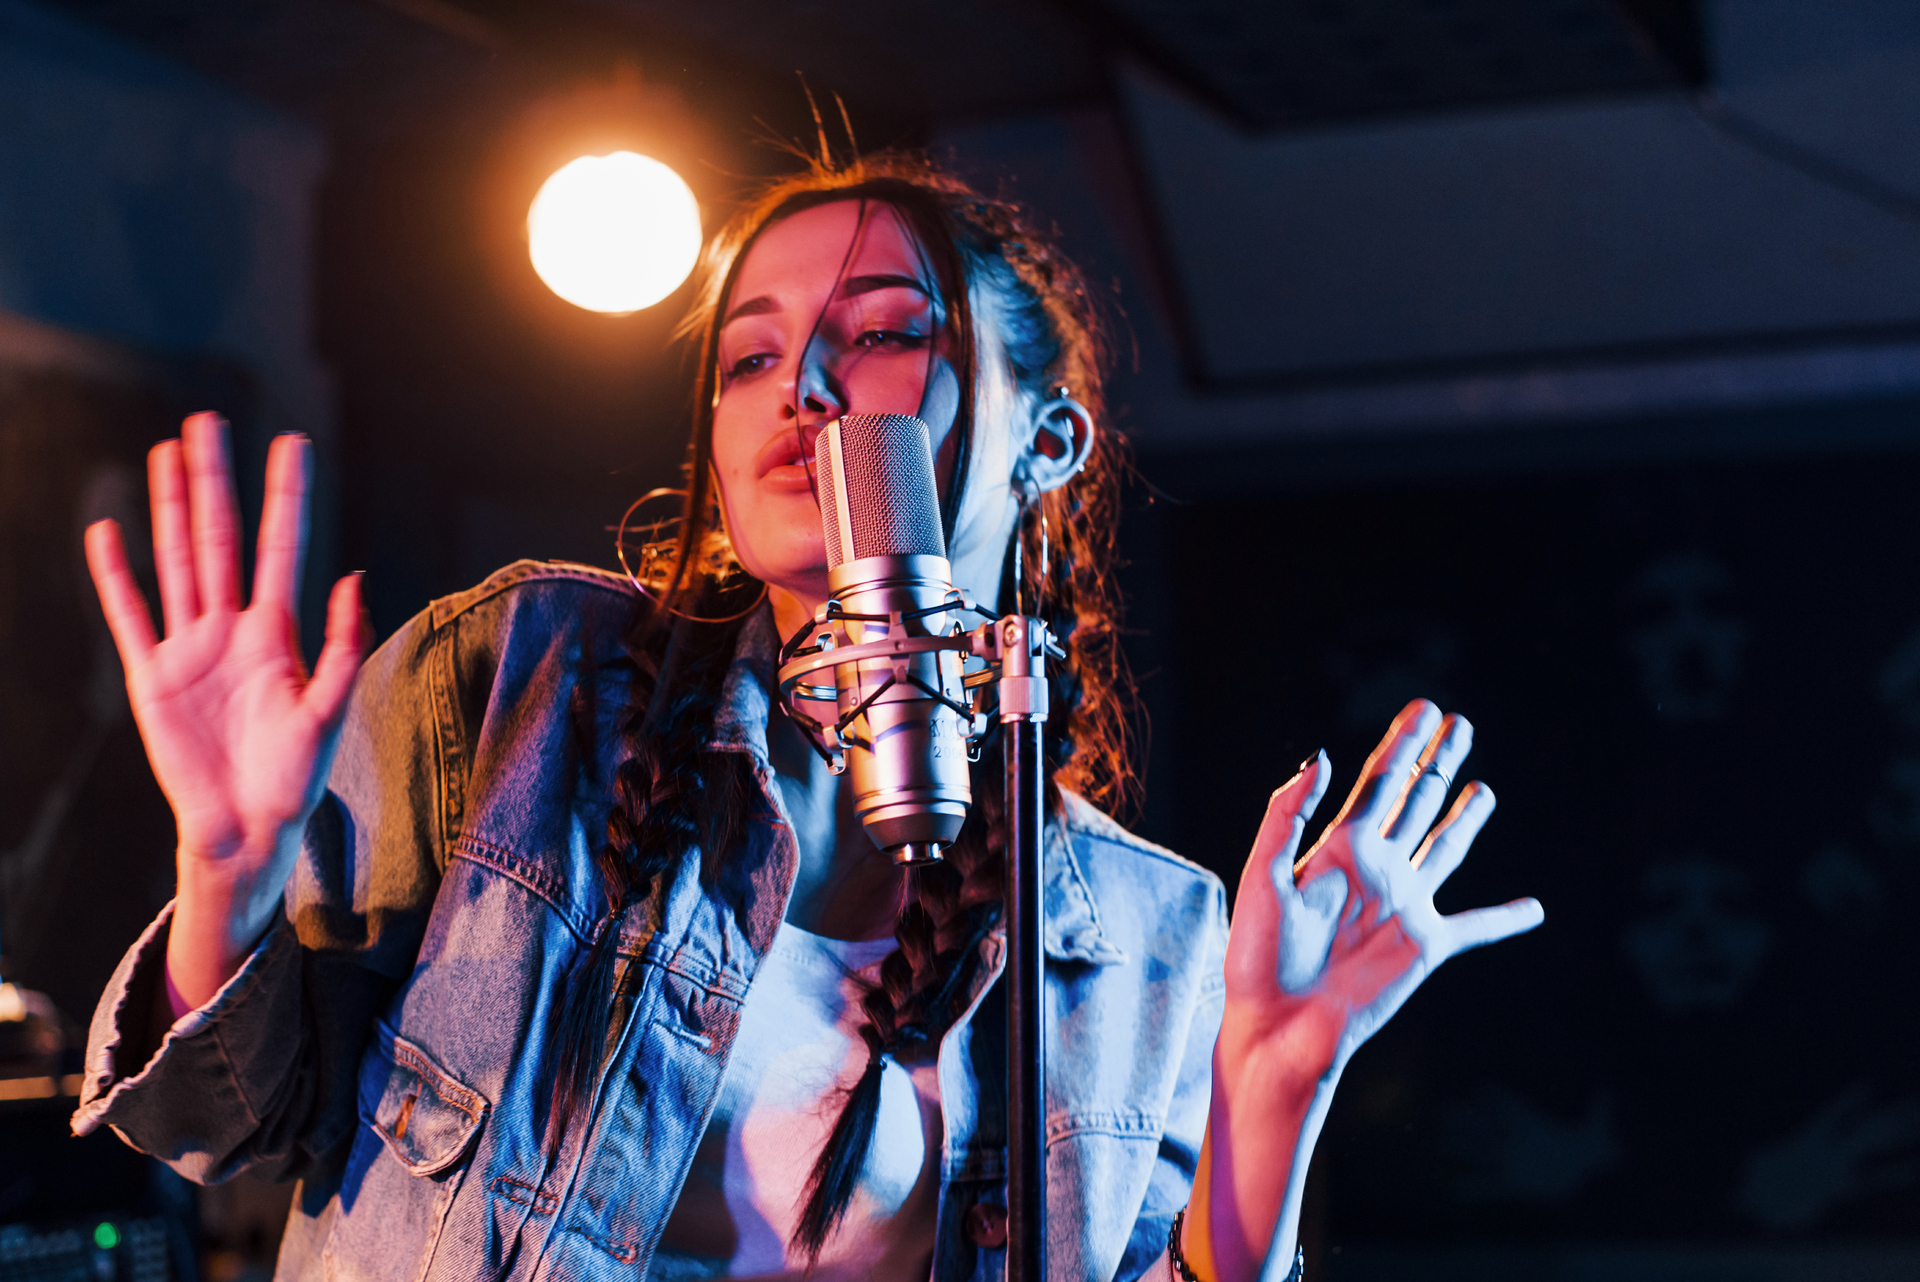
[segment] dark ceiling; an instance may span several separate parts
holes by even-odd
[[[1703,78],[1696,0],[969,0],[361,0],[58,0],[60,7],[301,116],[337,125],[367,125],[483,94],[632,63],[652,81],[690,80],[756,117],[769,84],[791,99],[796,71],[821,95],[840,94],[859,115],[907,135],[950,122],[1100,101],[1116,57],[1148,63],[1249,128],[1264,128],[1518,99],[1620,92]]]
[[[1608,0],[1302,0],[1265,4],[1236,0],[1099,0],[1090,6],[1128,36],[1124,44],[1242,123],[1259,128],[1522,99],[1630,91],[1696,79],[1700,76],[1699,29],[1694,5],[1658,0],[1629,4]]]

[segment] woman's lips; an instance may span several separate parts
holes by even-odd
[[[763,483],[773,488],[798,492],[807,492],[814,488],[807,469],[797,460],[789,464],[776,465],[763,473],[761,479]]]
[[[787,432],[771,438],[760,452],[756,461],[760,480],[774,488],[809,491],[814,487],[806,466],[804,448],[797,433]]]

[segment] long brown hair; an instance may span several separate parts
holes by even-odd
[[[1052,672],[1048,796],[1056,811],[1064,787],[1109,810],[1131,801],[1135,786],[1127,735],[1131,689],[1119,644],[1120,602],[1114,579],[1114,535],[1125,456],[1123,442],[1105,421],[1103,375],[1107,353],[1100,311],[1082,276],[1048,233],[1009,201],[985,197],[915,153],[884,152],[837,164],[825,154],[746,201],[707,246],[699,292],[681,332],[700,344],[686,476],[687,502],[660,608],[640,600],[624,640],[637,673],[604,845],[598,853],[609,908],[563,1011],[555,1116],[590,1088],[604,1044],[614,936],[626,908],[649,895],[659,874],[697,848],[708,878],[733,845],[752,779],[741,755],[701,749],[741,625],[694,622],[723,614],[740,577],[723,587],[713,568],[728,561],[711,460],[720,327],[736,275],[748,251],[768,226],[809,207],[851,198],[892,207],[916,237],[942,293],[948,352],[960,381],[959,452],[942,510],[950,526],[964,488],[980,367],[978,341],[1000,342],[1014,381],[1031,405],[1067,391],[1102,425],[1081,475],[1033,503],[1009,551],[1002,586],[1004,608],[1018,595],[1063,638],[1068,658]],[[910,871],[892,951],[861,1003],[870,1057],[812,1171],[794,1244],[815,1259],[850,1202],[871,1140],[884,1058],[925,1052],[948,1027],[979,941],[998,916],[1004,894],[1005,808],[998,753],[990,744],[973,776],[974,808],[945,862]],[[975,303],[991,299],[992,332],[980,332]]]

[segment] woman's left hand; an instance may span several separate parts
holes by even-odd
[[[1322,752],[1274,794],[1243,874],[1226,956],[1226,1008],[1215,1052],[1209,1129],[1183,1236],[1188,1257],[1205,1278],[1253,1279],[1272,1250],[1272,1277],[1280,1278],[1291,1263],[1305,1169],[1337,1076],[1356,1048],[1383,1025],[1430,972],[1459,952],[1530,930],[1544,918],[1533,898],[1442,917],[1432,895],[1461,861],[1494,807],[1493,792],[1478,782],[1468,784],[1442,824],[1432,826],[1472,742],[1470,723],[1419,699],[1402,711],[1368,761],[1346,805],[1304,858],[1294,861],[1308,818],[1326,792],[1332,768]]]

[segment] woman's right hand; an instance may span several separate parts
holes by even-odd
[[[186,418],[181,439],[161,442],[148,455],[153,541],[166,639],[157,639],[146,601],[128,566],[120,530],[113,520],[97,522],[85,531],[87,562],[123,665],[133,713],[155,775],[174,812],[178,836],[178,888],[168,950],[168,988],[176,1015],[205,1003],[233,973],[274,917],[308,817],[322,797],[349,691],[370,639],[356,575],[340,579],[331,592],[324,646],[310,678],[298,648],[297,593],[306,540],[312,445],[304,436],[282,435],[271,444],[252,598],[243,609],[240,592],[239,526],[226,424],[214,413]]]

